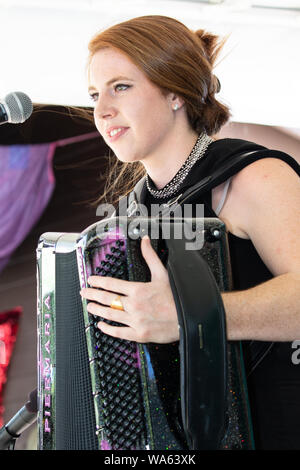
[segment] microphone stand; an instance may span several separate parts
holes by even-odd
[[[18,436],[16,437],[11,436],[7,431],[5,427],[6,426],[3,426],[0,431],[0,442],[1,442],[0,446],[0,450],[15,450],[15,444]]]
[[[18,428],[18,434],[13,433],[11,424],[14,424],[15,416],[11,421],[5,425],[0,429],[0,450],[14,450],[17,438],[19,438],[24,430],[26,429],[37,420],[37,413],[32,413],[31,412],[32,416],[28,416],[28,412],[25,407],[20,409],[17,415],[19,422],[23,424]]]
[[[37,389],[30,393],[30,399],[16,414],[9,422],[0,429],[0,450],[14,450],[17,438],[21,435],[23,431],[33,424],[37,419]]]

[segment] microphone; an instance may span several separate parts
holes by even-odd
[[[9,94],[2,100],[0,100],[0,124],[9,123],[15,124],[22,123],[29,118],[33,110],[33,105],[31,100],[25,93],[21,92],[14,92]]]
[[[37,417],[38,408],[37,399],[37,388],[29,394],[29,400],[14,416],[9,422],[0,429],[0,450],[5,450],[9,448],[12,443],[20,436],[23,431],[36,421]]]

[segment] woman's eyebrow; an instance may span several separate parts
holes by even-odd
[[[106,86],[108,86],[113,83],[120,80],[126,80],[133,81],[133,80],[127,77],[123,76],[119,76],[115,77],[106,82]],[[88,91],[95,90],[97,89],[95,87],[91,85],[90,87],[89,85]]]

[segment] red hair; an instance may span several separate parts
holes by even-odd
[[[97,34],[89,43],[89,62],[97,51],[106,47],[114,47],[125,53],[135,65],[141,69],[150,81],[166,92],[173,92],[182,97],[185,103],[188,117],[191,127],[198,132],[206,131],[208,135],[216,134],[229,118],[230,114],[228,107],[216,100],[215,94],[219,89],[220,84],[213,73],[213,66],[223,43],[218,37],[203,30],[192,31],[176,19],[162,16],[144,16],[129,20],[113,26]]]
[[[217,133],[230,117],[229,108],[215,99],[215,94],[219,91],[220,83],[213,73],[216,58],[224,43],[218,37],[203,30],[192,31],[179,21],[168,17],[155,15],[135,18],[115,25],[95,35],[89,43],[89,65],[93,56],[97,51],[109,47],[113,47],[126,54],[129,58],[147,77],[154,84],[164,93],[174,92],[184,100],[188,119],[192,129],[199,133],[205,131],[209,136]],[[104,193],[95,203],[105,200],[114,204],[122,196],[128,194],[133,188],[135,184],[145,173],[144,167],[140,162],[128,163],[122,163],[118,159],[106,177],[106,183]]]

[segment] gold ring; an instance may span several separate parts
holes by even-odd
[[[110,308],[114,308],[115,309],[124,311],[123,305],[120,299],[122,298],[119,296],[117,296],[112,302],[110,305]]]

